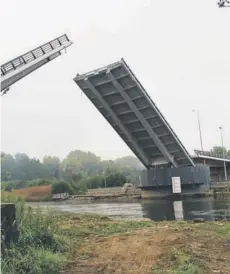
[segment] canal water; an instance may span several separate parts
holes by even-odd
[[[222,219],[230,220],[230,197],[220,197],[216,198],[202,198],[196,199],[192,198],[180,200],[143,200],[132,202],[120,202],[116,201],[96,202],[79,202],[72,200],[68,200],[60,202],[53,202],[29,203],[29,205],[37,207],[38,206],[44,210],[52,209],[53,210],[60,214],[71,213],[86,213],[103,214],[114,218],[139,219],[148,218],[155,221],[168,220],[190,220],[194,218],[201,218],[212,221]]]

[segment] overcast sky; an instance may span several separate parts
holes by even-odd
[[[215,0],[163,0],[115,0],[67,0],[63,1],[55,0],[9,0],[1,2],[1,45],[0,60],[1,64],[66,32],[74,43],[63,55],[13,85],[7,95],[2,97],[2,150],[9,153],[24,152],[30,156],[42,158],[45,154],[56,155],[62,158],[71,150],[78,149],[93,151],[104,159],[119,157],[133,154],[92,104],[81,92],[73,80],[76,74],[86,72],[119,60],[123,56],[190,153],[196,148],[200,149],[200,144],[196,115],[191,111],[195,109],[200,110],[204,147],[205,151],[220,143],[220,135],[217,129],[221,125],[224,129],[224,144],[230,148],[230,8],[219,9]]]

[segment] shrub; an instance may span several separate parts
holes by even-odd
[[[84,179],[82,180],[81,180],[77,182],[71,182],[71,187],[75,195],[76,194],[82,195],[86,193],[88,188],[87,185],[86,180]]]
[[[40,186],[45,185],[49,185],[52,183],[50,181],[46,180],[40,180],[37,185]]]
[[[15,189],[22,189],[26,187],[27,185],[28,187],[28,183],[23,181],[20,182],[19,182],[15,185]]]
[[[73,190],[71,186],[68,182],[62,181],[61,182],[57,182],[52,185],[52,194],[65,193],[73,194]]]

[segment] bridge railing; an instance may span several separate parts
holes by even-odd
[[[54,39],[49,42],[42,45],[12,60],[2,65],[1,66],[1,76],[5,75],[17,69],[46,54],[65,45],[65,44],[69,44],[69,39],[66,34],[63,35]]]
[[[211,151],[210,151],[194,150],[195,154],[198,155],[206,156],[211,157],[223,159],[228,159],[229,161],[230,157],[230,156],[226,155],[224,158],[222,153],[214,153]]]

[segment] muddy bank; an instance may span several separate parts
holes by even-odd
[[[139,194],[118,194],[116,195],[73,195],[69,197],[69,200],[84,201],[104,200],[118,200],[116,201],[123,200],[130,200],[141,199],[141,195]]]

